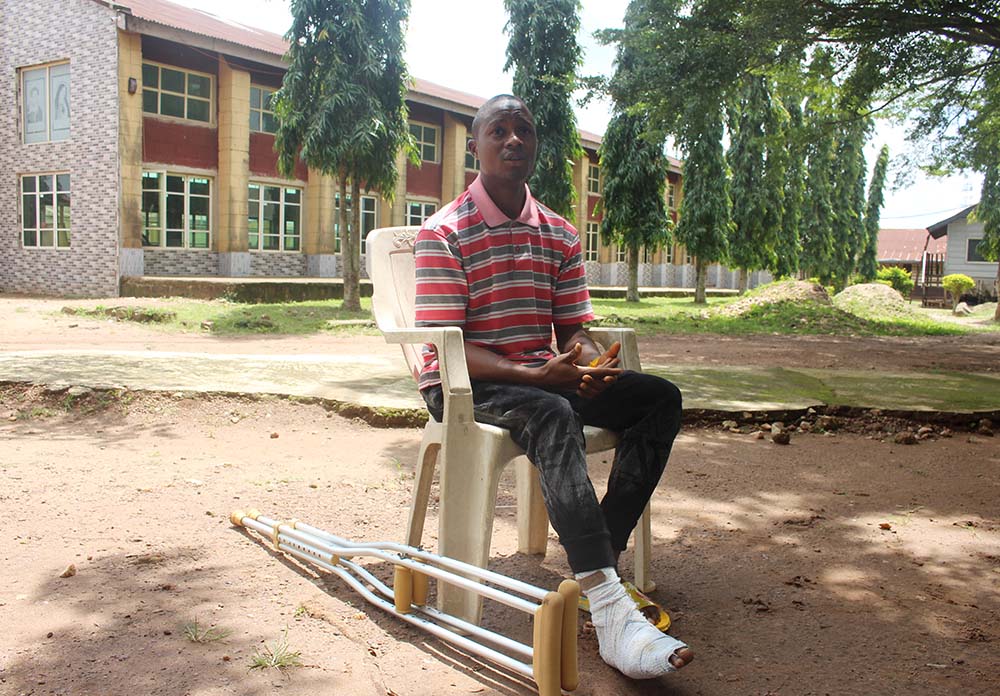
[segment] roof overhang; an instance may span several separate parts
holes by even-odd
[[[161,24],[134,16],[130,14],[125,14],[125,29],[132,32],[160,38],[214,52],[235,57],[273,67],[287,69],[287,65],[282,56],[224,40]]]
[[[938,239],[946,235],[948,231],[948,226],[953,222],[960,220],[966,219],[969,215],[978,205],[978,202],[948,218],[932,225],[928,227],[928,232],[933,239]]]

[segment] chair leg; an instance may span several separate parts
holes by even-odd
[[[651,507],[648,503],[634,531],[634,559],[635,563],[634,574],[635,585],[643,592],[652,592],[656,586],[650,575],[649,568],[651,553]]]
[[[411,546],[420,547],[432,481],[436,463],[441,446],[440,442],[434,440],[428,441],[426,435],[421,445],[416,467],[411,504],[406,535],[406,543]]]
[[[481,567],[486,567],[489,555],[499,477],[505,461],[501,461],[502,440],[481,434],[474,430],[453,438],[446,436],[441,455],[442,459],[440,482],[439,533],[438,548],[441,555],[463,561]],[[482,601],[480,596],[445,583],[438,583],[438,607],[446,613],[476,624],[481,619]]]
[[[541,490],[538,471],[526,457],[518,457],[516,464],[517,519],[518,523],[518,549],[519,553],[545,555],[548,537],[549,521]]]

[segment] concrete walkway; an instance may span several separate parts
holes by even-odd
[[[95,387],[123,387],[136,390],[278,394],[321,398],[371,408],[423,411],[423,404],[400,358],[359,354],[282,356],[140,351],[66,350],[0,352],[0,382],[14,382]],[[645,370],[672,379],[685,393],[685,409],[706,409],[725,412],[798,410],[821,405],[837,405],[911,411],[984,412],[1000,410],[1000,377],[953,372],[896,374],[839,370],[644,365]]]

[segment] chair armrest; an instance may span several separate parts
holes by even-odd
[[[616,341],[621,342],[620,364],[622,368],[638,372],[642,372],[635,331],[630,328],[618,328],[595,327],[587,329],[590,336],[606,348]]]
[[[427,328],[381,329],[387,343],[410,344],[427,343],[436,347],[440,370],[444,400],[444,424],[461,423],[470,423],[474,421],[473,412],[472,390],[465,355],[463,330],[458,327],[425,327]]]

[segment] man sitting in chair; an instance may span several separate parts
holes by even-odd
[[[618,369],[617,344],[602,354],[582,325],[593,318],[578,234],[569,223],[534,199],[526,184],[534,168],[537,143],[533,116],[522,100],[508,94],[487,100],[474,118],[469,148],[482,164],[479,176],[464,193],[423,224],[415,243],[417,326],[457,326],[463,328],[476,420],[506,428],[539,472],[545,508],[589,603],[603,660],[632,678],[651,678],[681,668],[694,658],[687,645],[658,631],[640,613],[622,585],[616,570],[617,560],[661,477],[681,420],[681,394],[675,385],[659,377]],[[619,432],[620,437],[605,497],[599,502],[588,475],[583,427],[585,423]],[[441,422],[444,400],[436,354],[427,346],[419,390],[434,418]],[[554,328],[558,354],[550,347]]]

